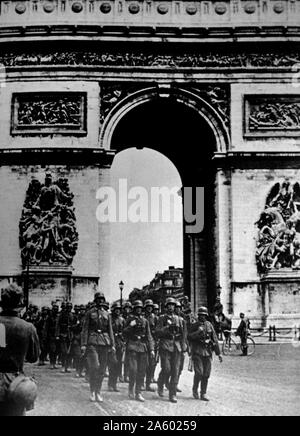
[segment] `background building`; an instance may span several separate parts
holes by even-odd
[[[155,276],[149,285],[144,286],[141,290],[135,289],[131,292],[129,296],[130,300],[140,299],[144,301],[149,298],[162,307],[164,307],[165,301],[167,297],[173,297],[180,300],[184,297],[184,283],[183,268],[175,268],[174,266],[170,266],[168,269],[161,273],[157,272]]]
[[[71,298],[76,303],[91,300],[103,272],[107,266],[109,232],[95,220],[96,188],[109,184],[109,169],[116,153],[132,146],[155,148],[171,160],[179,171],[184,186],[205,187],[205,230],[199,234],[190,233],[184,226],[184,288],[195,309],[201,304],[215,305],[218,286],[222,287],[221,300],[225,311],[235,315],[242,311],[252,318],[252,325],[276,324],[289,326],[300,322],[299,216],[300,146],[299,30],[300,0],[234,0],[216,1],[154,0],[146,1],[124,0],[7,0],[0,2],[0,53],[1,75],[0,104],[0,259],[1,286],[12,280],[24,284],[32,301],[42,306],[57,298]]]

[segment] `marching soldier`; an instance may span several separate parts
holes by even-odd
[[[56,338],[60,343],[61,361],[63,368],[63,372],[68,373],[72,371],[69,369],[70,363],[70,351],[72,335],[72,330],[75,320],[72,311],[73,306],[71,302],[68,302],[62,310],[57,319],[56,328]]]
[[[39,358],[39,366],[41,366],[45,365],[45,362],[47,358],[48,352],[48,339],[47,334],[48,318],[50,310],[48,307],[44,306],[41,311],[41,315],[37,323],[36,327],[39,339],[40,346],[41,352]]]
[[[159,310],[159,306],[158,304],[154,304],[153,307],[153,314],[158,317],[160,315]]]
[[[94,297],[95,307],[92,307],[86,314],[84,320],[81,338],[82,345],[81,350],[84,355],[87,351],[87,357],[89,373],[90,392],[91,392],[90,400],[93,402],[103,402],[103,398],[101,395],[101,389],[108,361],[108,354],[110,349],[115,353],[115,345],[111,317],[105,309],[106,303],[104,293],[97,292]]]
[[[154,343],[154,351],[156,351],[155,331],[157,326],[158,318],[153,313],[153,307],[154,305],[152,300],[151,299],[147,299],[144,304],[145,316],[149,324],[150,330]],[[146,374],[146,391],[153,392],[156,390],[150,386],[154,376],[156,365],[156,361],[155,356],[151,358],[150,352],[148,352],[148,362]]]
[[[187,344],[187,325],[185,319],[183,318],[182,307],[181,303],[178,301],[176,301],[175,314],[181,318],[183,324],[184,332],[184,339]],[[179,372],[178,383],[184,367],[185,357],[185,353],[183,352],[182,351],[181,355]],[[181,391],[177,386],[177,392],[181,392]]]
[[[160,350],[161,370],[158,381],[158,393],[160,397],[163,397],[163,391],[164,385],[169,386],[169,400],[173,403],[177,403],[177,399],[176,397],[180,365],[181,357],[181,353],[186,352],[187,347],[184,335],[184,328],[182,320],[179,316],[175,315],[176,300],[171,297],[166,299],[166,313],[159,317],[156,333],[157,336],[160,340]]]
[[[129,383],[129,363],[128,356],[126,352],[126,346],[123,354],[124,368],[124,379],[121,374],[120,381],[121,382]],[[131,314],[132,312],[132,305],[130,301],[126,301],[123,308],[123,317],[125,321],[126,323],[126,321]]]
[[[49,348],[50,368],[51,370],[57,369],[56,365],[59,353],[59,345],[60,347],[59,341],[56,336],[56,326],[59,314],[59,308],[58,304],[54,303],[56,304],[52,304],[52,309],[48,317],[47,324],[47,340]]]
[[[83,366],[84,360],[83,362],[83,357],[81,351],[81,336],[83,324],[85,313],[85,305],[81,306],[77,306],[75,311],[74,318],[74,322],[72,328],[72,334],[71,345],[70,356],[73,361],[73,365],[76,371],[76,377],[79,378],[82,376]]]
[[[114,303],[111,308],[112,312],[112,326],[114,335],[116,352],[115,353],[111,353],[111,357],[109,363],[109,371],[108,390],[110,391],[119,392],[117,385],[118,377],[120,377],[122,373],[122,362],[124,349],[125,345],[123,335],[123,330],[125,325],[125,321],[121,314],[122,309],[120,303]]]
[[[211,374],[212,362],[212,354],[214,350],[219,359],[222,363],[222,358],[218,341],[217,336],[212,324],[207,319],[209,315],[206,307],[200,307],[198,311],[198,321],[191,326],[191,329],[188,335],[188,339],[191,345],[191,354],[194,366],[194,371],[193,396],[195,399],[199,399],[199,395],[198,391],[200,381],[201,383],[201,394],[200,399],[203,401],[209,401],[207,397],[207,392],[208,380]]]
[[[126,321],[129,316],[131,315],[132,311],[132,305],[130,301],[126,301],[123,308],[123,314],[122,314],[125,321]]]
[[[126,353],[128,354],[129,366],[129,399],[135,399],[141,402],[145,401],[141,393],[143,382],[146,374],[148,351],[150,352],[151,358],[154,358],[154,345],[148,321],[142,316],[143,304],[140,300],[136,300],[133,305],[133,313],[127,319],[123,333],[127,341]],[[134,393],[134,387],[135,389],[135,396]]]

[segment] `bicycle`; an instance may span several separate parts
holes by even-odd
[[[225,356],[229,355],[230,356],[239,356],[243,354],[242,351],[242,347],[241,340],[239,336],[237,336],[233,338],[232,336],[232,332],[227,330],[223,331],[225,337],[223,341],[222,347],[222,351]],[[250,334],[248,334],[247,339],[247,355],[250,356],[254,354],[255,350],[255,342],[253,338],[252,338]],[[227,333],[228,335],[225,334]]]

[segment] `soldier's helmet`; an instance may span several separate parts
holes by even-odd
[[[21,307],[23,296],[23,292],[21,288],[14,284],[11,284],[1,290],[1,294],[0,303],[3,308],[14,309],[20,307]]]
[[[176,300],[172,297],[170,297],[166,299],[165,306],[169,306],[167,305],[172,304],[176,306]]]
[[[104,293],[100,292],[96,292],[94,296],[94,301],[98,300],[96,299],[101,299],[105,300],[105,296]]]
[[[177,308],[181,308],[182,306],[181,302],[180,301],[176,301],[176,306]]]
[[[132,309],[132,305],[130,301],[126,301],[124,305],[124,308],[128,307],[128,308]]]
[[[26,377],[21,374],[15,378],[10,385],[8,389],[7,396],[9,402],[22,407],[27,408],[31,407],[37,397],[37,386],[35,382],[32,378]]]
[[[80,310],[85,310],[86,308],[87,307],[83,304],[79,306]]]
[[[208,316],[208,311],[207,307],[202,306],[200,307],[199,307],[198,311],[198,315],[203,315]]]
[[[42,312],[49,312],[50,310],[51,309],[47,306],[43,306],[42,308]]]
[[[133,305],[133,309],[139,308],[143,308],[143,304],[141,300],[138,300],[134,301]]]
[[[151,299],[147,299],[144,303],[144,307],[150,306],[153,307],[154,305],[153,301]]]
[[[159,310],[159,305],[157,304],[153,304],[153,309],[155,310]]]
[[[119,302],[116,302],[112,304],[111,309],[113,311],[117,309],[120,309],[121,311],[121,306]]]
[[[66,305],[66,307],[73,308],[73,304],[71,302],[67,302]]]

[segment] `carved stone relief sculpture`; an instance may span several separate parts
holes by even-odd
[[[39,180],[33,179],[29,185],[26,195],[19,227],[20,233],[19,241],[23,266],[30,265],[55,265],[66,266],[71,264],[78,248],[78,234],[76,228],[76,223],[75,210],[73,204],[73,199],[74,195],[70,192],[68,180],[65,178],[60,178],[54,182],[50,173],[46,173],[45,183],[41,184]]]
[[[62,92],[56,93],[51,93],[43,92],[38,94],[28,93],[17,93],[13,95],[13,100],[12,105],[13,109],[12,120],[12,134],[43,134],[60,133],[64,134],[81,133],[86,133],[86,94],[82,93],[66,93]]]
[[[246,97],[246,134],[255,136],[259,135],[266,136],[300,136],[300,96],[269,96],[265,97],[259,96],[255,97]]]
[[[287,268],[300,270],[300,187],[299,183],[292,184],[288,181],[275,184],[268,196],[265,209],[262,213],[259,220],[256,224],[259,230],[257,243],[256,258],[259,273],[264,274],[273,269],[279,270],[283,268]]]

